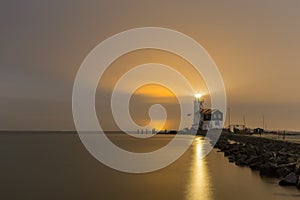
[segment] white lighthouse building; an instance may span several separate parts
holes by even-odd
[[[202,95],[200,94],[195,94],[194,105],[194,117],[192,127],[192,129],[197,130],[198,130],[199,126],[203,120],[202,114],[201,114],[204,107],[204,100],[201,99]]]

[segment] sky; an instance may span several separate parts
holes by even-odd
[[[226,89],[228,106],[231,111],[231,122],[241,124],[245,115],[247,125],[251,127],[262,126],[262,117],[264,116],[267,129],[278,130],[300,130],[300,93],[298,88],[300,69],[299,63],[300,51],[300,1],[296,0],[229,0],[225,1],[209,0],[195,0],[181,1],[177,0],[159,1],[135,1],[131,0],[87,1],[68,0],[56,1],[38,0],[16,1],[1,1],[0,15],[0,130],[70,130],[74,129],[72,113],[72,89],[76,74],[82,62],[91,50],[102,41],[115,34],[129,29],[148,26],[163,27],[179,31],[193,38],[205,48],[217,65],[222,76]],[[127,58],[127,63],[136,62],[145,62],[145,58],[150,55],[155,55],[155,52],[137,52],[136,58]],[[110,91],[99,86],[97,96],[103,96]],[[170,60],[167,55],[160,55],[161,63]],[[141,117],[140,108],[135,110],[137,118]],[[101,110],[101,99],[99,99],[96,106]],[[115,68],[114,74],[118,71],[118,64]],[[205,85],[199,83],[204,91]],[[179,63],[170,61],[169,64]],[[108,129],[115,126],[108,125]],[[146,100],[135,100],[142,102]]]

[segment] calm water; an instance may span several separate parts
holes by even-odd
[[[285,188],[277,186],[277,179],[263,179],[249,169],[236,166],[225,159],[222,153],[218,153],[214,150],[204,159],[199,159],[204,145],[208,144],[207,141],[197,138],[191,148],[177,161],[166,168],[152,173],[142,174],[129,174],[116,171],[103,165],[96,160],[85,150],[76,134],[35,133],[29,134],[2,134],[0,136],[0,179],[1,183],[0,192],[0,199],[82,199],[147,199],[151,200],[168,199],[187,199],[191,200],[196,199],[210,200],[255,199],[300,199],[300,192],[295,187]],[[144,144],[136,146],[139,150],[155,148],[168,142],[171,136],[157,136]],[[120,135],[114,135],[113,140],[131,149],[133,143]]]

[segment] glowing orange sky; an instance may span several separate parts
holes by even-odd
[[[138,95],[148,96],[151,97],[158,98],[162,97],[165,98],[169,97],[173,97],[174,95],[171,91],[164,87],[159,86],[159,85],[154,84],[151,84],[144,86],[137,89],[135,93]]]
[[[102,126],[106,127],[106,129],[115,129],[117,128],[112,117],[110,107],[110,96],[117,82],[121,77],[124,74],[134,67],[146,63],[160,63],[173,68],[180,72],[184,76],[186,76],[190,83],[196,90],[200,90],[204,93],[208,93],[206,86],[201,76],[197,74],[192,65],[178,56],[165,51],[150,49],[146,49],[132,52],[124,55],[115,60],[104,73],[99,83],[97,93],[96,104],[96,108],[99,120]],[[136,123],[142,126],[146,125],[150,122],[149,113],[149,108],[154,104],[162,104],[167,111],[168,119],[163,127],[169,129],[178,129],[180,117],[180,109],[175,95],[169,90],[162,86],[154,84],[148,84],[137,89],[132,96],[130,106],[130,113]],[[163,71],[155,71],[150,74],[148,73],[144,73],[138,78],[142,79],[148,76],[167,76],[161,72]],[[176,95],[187,96],[191,99],[187,103],[192,105],[193,101],[194,93],[187,93],[183,89],[180,93]],[[172,88],[181,88],[180,82],[175,77],[172,81]],[[131,84],[130,79],[120,92],[128,92],[127,86]],[[185,127],[189,127],[191,123],[192,118],[186,118]],[[206,97],[208,107],[210,101],[209,96]],[[164,122],[157,120],[157,125]]]
[[[96,1],[92,3],[68,1],[61,2],[45,1],[39,2],[29,0],[25,3],[17,4],[12,1],[5,2],[1,5],[0,20],[1,25],[0,84],[0,129],[74,129],[71,106],[72,86],[77,71],[81,63],[88,53],[100,42],[112,35],[131,28],[149,26],[164,27],[180,31],[192,37],[206,49],[218,66],[224,80],[232,119],[236,123],[242,123],[244,114],[248,125],[252,127],[261,126],[263,114],[265,118],[267,127],[271,129],[279,129],[300,130],[300,95],[298,91],[300,68],[299,69],[300,36],[300,0],[264,0],[242,1],[237,0],[217,1],[164,1],[160,2],[152,1]],[[170,55],[142,57],[135,57],[135,63],[142,63],[155,60],[174,66],[185,66],[182,60],[165,59]],[[193,79],[192,71],[186,70],[186,75]],[[128,63],[134,64],[131,60],[129,54],[127,58]],[[117,76],[119,72],[115,71],[111,81]],[[98,100],[98,105],[107,99]],[[200,82],[200,89],[205,88]],[[120,74],[124,68],[120,68]]]

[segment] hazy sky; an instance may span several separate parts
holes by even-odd
[[[228,0],[224,1],[214,0],[208,0],[180,1],[176,0],[162,1],[127,1],[123,0],[95,1],[82,1],[72,0],[53,1],[39,0],[15,1],[1,1],[0,15],[0,129],[74,129],[71,104],[73,82],[77,71],[81,63],[88,53],[100,42],[112,35],[128,29],[147,26],[155,26],[173,29],[184,33],[194,38],[206,49],[218,66],[224,80],[228,101],[228,105],[231,109],[232,121],[236,123],[241,123],[244,114],[250,127],[260,126],[264,114],[269,129],[279,129],[300,130],[300,99],[299,84],[300,66],[299,62],[300,54],[300,0]]]

